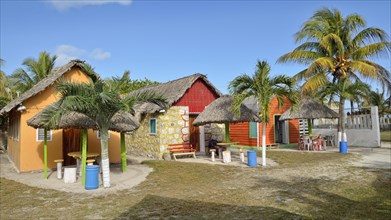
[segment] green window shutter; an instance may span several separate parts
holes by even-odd
[[[151,118],[150,121],[150,134],[156,134],[156,119],[155,118]]]
[[[257,122],[250,122],[249,125],[249,134],[250,138],[257,138]]]

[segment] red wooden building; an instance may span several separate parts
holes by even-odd
[[[284,104],[279,110],[278,105],[277,98],[274,98],[271,103],[270,109],[269,122],[266,128],[266,144],[279,143],[289,144],[292,143],[298,143],[299,137],[299,120],[294,120],[280,121],[279,119],[282,113],[283,113],[291,107],[290,101],[285,100]],[[257,130],[257,122],[245,122],[243,123],[230,124],[230,138],[232,142],[239,142],[240,145],[253,146],[257,146],[257,140],[259,141],[259,146],[261,145],[262,129],[262,123],[259,123],[259,126]],[[257,139],[257,133],[259,134],[259,139]]]

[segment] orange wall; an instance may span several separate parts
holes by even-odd
[[[231,141],[235,142],[239,142],[240,145],[257,146],[257,138],[249,138],[249,122],[244,122],[242,123],[230,124],[230,135]],[[291,104],[288,100],[284,100],[284,104],[279,110],[277,98],[273,98],[270,104],[269,115],[269,122],[266,127],[266,144],[275,143],[274,125],[274,119],[275,115],[280,115],[290,108]],[[289,120],[289,143],[297,143],[299,135],[299,124],[298,120]],[[259,130],[260,144],[261,146],[262,128],[262,123],[259,123]]]
[[[121,162],[120,139],[120,133],[115,132],[111,131],[110,133],[109,144],[109,157],[110,163],[119,163]],[[88,129],[88,150],[94,152],[101,152],[101,148],[100,139],[97,138],[97,133],[98,131],[90,129],[89,131]]]
[[[18,142],[9,139],[8,145],[11,152],[11,158],[20,172],[24,172],[43,169],[43,142],[36,142],[36,129],[33,128],[27,125],[26,121],[31,118],[45,107],[50,104],[56,101],[58,97],[55,93],[54,89],[56,84],[50,86],[41,92],[22,103],[27,109],[21,113],[20,137]],[[48,142],[48,168],[54,168],[55,166],[54,160],[63,158],[63,153],[62,130],[54,130],[52,134],[52,141]],[[120,161],[119,134],[112,132],[109,144],[109,153],[111,162],[116,162]],[[76,82],[89,82],[90,78],[77,67],[73,67],[68,73],[64,74],[63,79]],[[95,131],[95,141],[93,137],[93,134],[89,135],[89,143],[88,141],[89,148],[93,149],[98,146],[100,151],[100,142],[98,145]],[[93,131],[89,131],[89,133],[93,133]]]
[[[9,136],[8,135],[7,147],[7,151],[10,158],[13,162],[17,169],[20,170],[20,141],[14,139]],[[10,118],[15,117],[20,117],[20,113],[16,111],[11,111],[9,115]],[[20,133],[20,128],[19,130],[19,135]]]

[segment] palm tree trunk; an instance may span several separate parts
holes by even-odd
[[[345,125],[344,122],[345,116],[344,111],[344,107],[345,99],[341,97],[340,99],[339,106],[339,111],[338,128],[338,142],[345,141],[346,141]]]
[[[109,161],[108,144],[108,132],[109,132],[107,128],[104,128],[100,130],[101,150],[101,160],[102,168],[103,184],[104,188],[109,188],[110,186],[110,169],[109,165],[110,165]]]
[[[266,123],[264,122],[262,122],[262,166],[265,167],[266,167]]]

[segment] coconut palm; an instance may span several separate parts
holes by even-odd
[[[391,76],[389,71],[380,65],[370,60],[371,57],[377,56],[381,58],[388,56],[391,50],[391,44],[388,36],[386,32],[378,28],[371,27],[367,28],[365,20],[361,16],[354,14],[343,17],[340,11],[336,9],[332,10],[326,8],[322,8],[314,13],[314,14],[303,26],[296,34],[296,43],[302,43],[297,48],[279,58],[277,62],[293,62],[308,65],[305,69],[294,76],[298,81],[305,80],[301,90],[305,93],[311,93],[322,87],[330,81],[334,83],[347,82],[346,78],[353,82],[361,81],[364,79],[371,78],[380,81],[387,89],[391,89]],[[340,95],[339,107],[338,138],[340,142],[342,136],[345,140],[346,135],[344,129],[343,118],[345,97]]]
[[[135,105],[142,102],[150,102],[158,105],[164,107],[166,103],[163,97],[155,94],[146,92],[142,93],[138,93],[121,98],[119,93],[114,89],[107,86],[103,80],[99,79],[90,84],[83,83],[79,84],[70,82],[59,82],[55,89],[60,93],[60,99],[41,112],[46,127],[56,127],[62,116],[71,111],[81,113],[92,119],[95,123],[100,132],[102,168],[103,174],[103,186],[106,188],[110,187],[110,174],[108,148],[108,143],[109,127],[110,121],[115,114],[120,111],[132,112]]]
[[[47,52],[44,51],[39,54],[38,61],[32,58],[28,58],[23,61],[23,66],[25,66],[25,69],[21,68],[15,70],[11,77],[14,81],[14,85],[17,90],[23,93],[24,92],[31,88],[37,83],[41,80],[45,78],[49,74],[50,74],[54,66],[57,56],[52,56]]]
[[[272,77],[270,77],[270,65],[265,61],[261,61],[257,60],[256,69],[255,73],[251,76],[244,74],[241,75],[232,80],[229,84],[229,89],[234,98],[232,108],[233,112],[239,115],[240,107],[245,99],[251,96],[255,96],[258,102],[260,113],[260,117],[262,121],[262,165],[266,167],[266,126],[269,122],[269,107],[272,100],[275,96],[277,98],[279,107],[283,106],[284,99],[286,98],[293,103],[296,103],[295,94],[293,90],[293,82],[290,77],[283,75]]]

